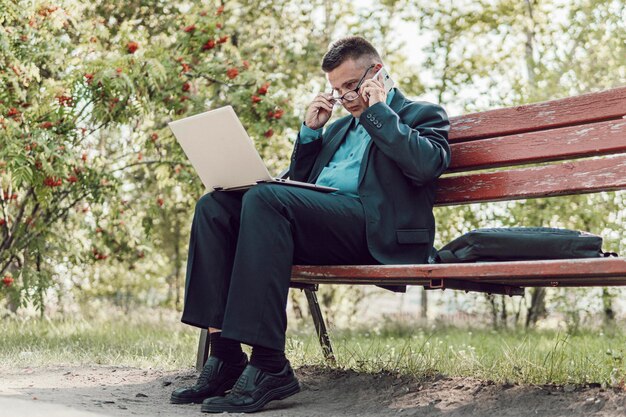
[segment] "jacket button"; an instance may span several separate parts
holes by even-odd
[[[376,126],[379,128],[383,127],[382,126],[381,122],[380,124],[379,122]]]
[[[366,118],[367,116],[367,119],[371,120],[372,119],[372,115],[371,114],[367,114]]]

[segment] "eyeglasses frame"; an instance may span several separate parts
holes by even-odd
[[[357,85],[354,89],[348,91],[341,96],[339,97],[334,97],[334,96],[331,98],[337,102],[344,102],[342,101],[350,102],[356,100],[358,97],[358,91],[360,88],[370,70],[376,66],[376,64],[371,64],[367,69],[359,81]],[[345,96],[350,93],[357,93],[356,97],[352,99],[346,99]]]

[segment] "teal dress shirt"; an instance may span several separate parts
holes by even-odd
[[[361,163],[365,150],[371,139],[371,137],[359,121],[359,118],[354,118],[344,140],[329,162],[322,170],[316,182],[317,185],[332,187],[339,189],[336,193],[354,197],[358,197],[357,186]],[[303,123],[300,130],[300,143],[308,143],[320,139],[322,135],[322,128],[315,130],[308,127]],[[387,95],[386,102],[388,106],[390,104],[396,91],[392,89]]]

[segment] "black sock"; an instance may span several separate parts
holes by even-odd
[[[234,340],[221,337],[221,332],[215,332],[210,334],[210,355],[218,358],[225,362],[234,364],[238,363],[242,360],[243,352],[240,343]]]
[[[272,373],[277,373],[282,370],[287,362],[284,351],[272,349],[256,345],[253,345],[250,364],[264,371]]]

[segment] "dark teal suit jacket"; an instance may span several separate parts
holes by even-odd
[[[448,167],[450,160],[450,150],[447,140],[449,125],[447,114],[440,106],[426,102],[416,102],[408,100],[397,89],[390,105],[381,102],[371,106],[362,113],[359,120],[370,135],[372,139],[365,152],[359,172],[358,191],[366,216],[367,242],[371,255],[382,264],[411,264],[426,263],[433,246],[435,226],[432,210],[435,199],[435,181]],[[291,179],[314,183],[322,170],[326,166],[345,137],[353,117],[349,115],[338,120],[327,126],[321,140],[303,144],[297,139],[292,155],[289,175]]]

